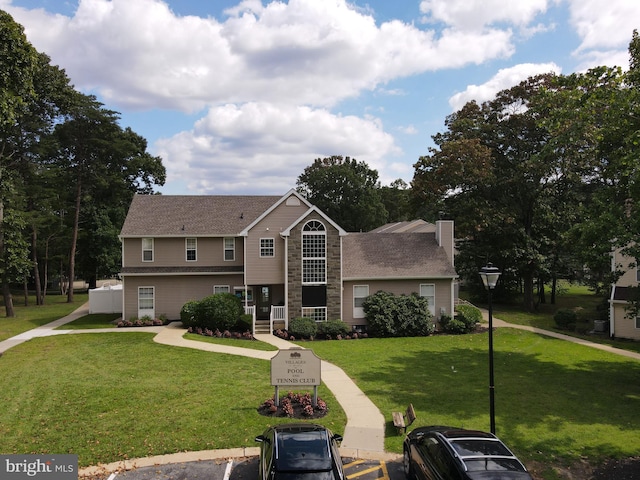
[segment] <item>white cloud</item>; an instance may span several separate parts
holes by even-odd
[[[570,21],[581,40],[579,47],[573,53],[583,60],[580,68],[584,70],[597,65],[618,66],[627,69],[629,61],[628,46],[634,29],[638,29],[638,21],[640,17],[640,2],[627,0],[608,0],[605,8],[600,0],[568,0],[570,5]]]
[[[546,0],[457,0],[422,0],[420,4],[420,11],[426,15],[425,20],[429,22],[441,22],[447,25],[467,31],[480,29],[499,23],[506,23],[522,27],[526,26],[539,14],[546,11],[550,2]]]
[[[280,193],[294,187],[296,179],[315,158],[333,155],[347,155],[365,162],[372,168],[378,169],[382,177],[385,167],[384,157],[399,153],[392,137],[383,130],[378,119],[363,119],[353,116],[340,116],[323,109],[253,102],[241,105],[230,104],[211,108],[206,116],[197,121],[193,130],[180,132],[172,137],[159,140],[154,147],[167,166],[168,182],[185,182],[192,193],[236,193],[255,189],[259,185],[261,191]]]
[[[498,92],[516,85],[522,81],[534,75],[552,72],[559,74],[561,71],[560,67],[553,63],[539,64],[533,64],[527,63],[504,69],[499,70],[494,76],[485,83],[480,85],[469,85],[465,91],[455,94],[449,99],[449,103],[454,111],[456,111],[463,107],[467,102],[474,100],[478,103],[493,99]]]
[[[47,52],[55,63],[64,67],[78,88],[98,93],[117,108],[165,108],[196,111],[207,106],[229,102],[242,103],[250,101],[328,106],[396,79],[420,73],[507,57],[513,53],[510,30],[462,31],[458,29],[424,30],[410,24],[394,20],[377,25],[372,15],[352,7],[345,1],[291,0],[287,3],[246,1],[227,11],[228,17],[222,19],[175,15],[161,0],[80,0],[74,16],[68,17],[6,5],[7,10],[25,27],[29,40],[41,51]]]

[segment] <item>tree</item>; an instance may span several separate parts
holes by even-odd
[[[380,189],[380,196],[385,209],[389,213],[385,223],[406,221],[413,219],[411,200],[411,191],[408,184],[401,179],[397,179],[388,186],[382,186]]]
[[[557,220],[567,214],[567,204],[560,201],[559,188],[567,188],[562,184],[578,178],[572,170],[573,164],[565,162],[557,150],[545,148],[549,141],[548,131],[540,124],[545,112],[534,107],[541,93],[548,90],[554,79],[554,75],[541,75],[527,80],[498,94],[494,100],[478,105],[472,101],[446,119],[447,131],[433,136],[437,146],[416,163],[413,183],[414,193],[432,208],[455,220],[459,254],[456,260],[458,272],[470,284],[479,288],[478,269],[490,260],[503,271],[502,286],[515,292],[522,281],[525,307],[531,310],[535,305],[534,287],[536,277],[548,271],[551,252],[559,247],[563,224]]]
[[[9,285],[11,269],[15,271],[17,266],[14,262],[22,263],[24,259],[18,250],[9,255],[7,242],[8,236],[8,222],[5,222],[5,206],[8,196],[13,193],[15,174],[12,170],[16,162],[12,139],[18,118],[27,107],[34,95],[34,74],[37,67],[37,52],[28,42],[21,26],[17,24],[9,14],[0,9],[0,270],[3,296],[7,318],[15,316]]]
[[[314,160],[313,164],[305,168],[304,172],[297,178],[297,190],[306,198],[315,205],[347,231],[367,231],[385,223],[387,216],[387,212],[382,202],[380,194],[380,188],[377,171],[369,168],[367,164],[348,157],[335,156]]]
[[[73,212],[70,242],[68,276],[71,283],[76,277],[76,254],[79,240],[81,215],[86,201],[93,204],[85,210],[92,213],[102,206],[108,210],[113,209],[114,219],[105,223],[114,231],[113,226],[124,221],[124,215],[134,193],[152,193],[154,185],[164,185],[166,172],[160,158],[151,156],[146,150],[147,142],[128,128],[124,130],[118,124],[119,117],[117,112],[107,109],[93,97],[77,93],[68,121],[57,125],[49,140],[49,160],[51,168],[55,169],[73,190],[67,201],[71,204],[69,210]],[[73,288],[68,288],[68,302],[73,302]],[[85,266],[91,263],[87,248]],[[97,267],[94,261],[94,269],[90,278],[96,277]],[[106,244],[102,242],[95,246],[97,251]]]

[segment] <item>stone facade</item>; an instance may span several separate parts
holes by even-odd
[[[326,269],[327,283],[326,287],[327,303],[327,320],[341,319],[341,282],[342,278],[341,271],[341,238],[337,229],[323,218],[314,213],[300,221],[295,227],[291,229],[288,241],[287,275],[288,281],[288,301],[287,308],[289,319],[301,316],[302,305],[302,230],[305,224],[312,220],[316,220],[324,225],[326,230]]]

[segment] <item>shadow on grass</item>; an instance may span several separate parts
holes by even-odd
[[[640,408],[640,363],[600,351],[529,333],[503,330],[496,334],[494,357],[496,422],[498,435],[517,451],[529,458],[625,457],[637,454],[637,446],[640,442],[640,421],[637,414]],[[407,403],[413,403],[418,418],[410,429],[419,425],[442,424],[489,430],[489,385],[487,335],[476,335],[471,338],[460,337],[445,341],[452,345],[444,349],[436,337],[424,339],[421,348],[400,349],[386,356],[377,368],[358,372],[356,376],[359,385],[378,405],[387,419],[388,446],[398,452],[401,439],[390,420],[391,410],[405,410]]]

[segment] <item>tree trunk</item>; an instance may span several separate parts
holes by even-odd
[[[555,274],[554,274],[552,278],[552,282],[551,297],[550,301],[552,305],[556,305],[556,296],[557,282],[557,278]]]
[[[27,307],[28,305],[28,301],[29,297],[28,292],[28,282],[26,276],[23,280],[23,290],[24,302],[24,306]]]
[[[73,286],[75,278],[75,257],[79,226],[79,221],[82,189],[82,187],[80,178],[78,178],[77,183],[75,205],[75,210],[70,254],[69,263],[69,286],[67,294],[67,302],[72,304],[74,290]]]
[[[528,271],[524,273],[523,282],[523,306],[526,311],[533,312],[535,309],[534,292],[534,285],[533,272]]]
[[[41,283],[38,263],[37,248],[37,231],[35,227],[36,226],[32,226],[32,257],[35,288],[36,305],[41,305],[43,304]]]
[[[7,318],[11,318],[15,317],[15,313],[6,270],[6,264],[3,265],[1,279],[3,296],[4,300],[6,316]],[[4,264],[4,202],[2,198],[0,198],[0,255]]]

